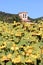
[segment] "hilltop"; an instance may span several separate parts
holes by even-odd
[[[20,19],[18,15],[19,14],[13,14],[7,13],[0,11],[0,21],[6,22],[4,21],[9,22],[10,22],[10,23],[14,21],[14,20],[18,22],[19,20],[20,22]]]
[[[21,20],[18,14],[15,14],[7,13],[0,11],[0,21],[6,22],[10,22],[10,23],[14,21],[18,21],[17,22],[21,21]],[[33,22],[38,22],[38,20],[43,20],[43,17],[36,18],[34,19],[28,16],[28,19],[32,21],[32,22],[35,21]]]

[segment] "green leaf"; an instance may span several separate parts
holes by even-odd
[[[25,58],[22,54],[21,56],[21,62],[24,63],[25,63]]]
[[[12,54],[11,59],[15,58],[18,54],[18,52],[16,51]]]
[[[2,46],[3,42],[4,41],[0,41],[0,46]]]
[[[11,41],[8,41],[7,44],[7,48],[11,48],[12,46],[12,45]]]
[[[26,46],[30,44],[30,43],[27,42],[29,41],[23,38],[21,38],[20,43],[19,41],[18,46],[22,46],[25,45]]]
[[[5,64],[7,65],[12,65],[12,62],[10,61]]]

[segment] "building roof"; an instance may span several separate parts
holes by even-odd
[[[20,12],[17,14],[27,13],[29,12]]]

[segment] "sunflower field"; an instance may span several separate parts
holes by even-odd
[[[40,21],[40,23],[28,22],[18,22],[14,21],[14,23],[8,23],[1,21],[0,22],[0,65],[43,65],[43,21]]]

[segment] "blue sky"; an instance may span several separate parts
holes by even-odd
[[[16,13],[27,11],[28,12],[28,16],[32,17],[30,18],[35,18],[43,16],[43,0],[0,0],[0,11],[3,11],[4,12],[18,14]]]

